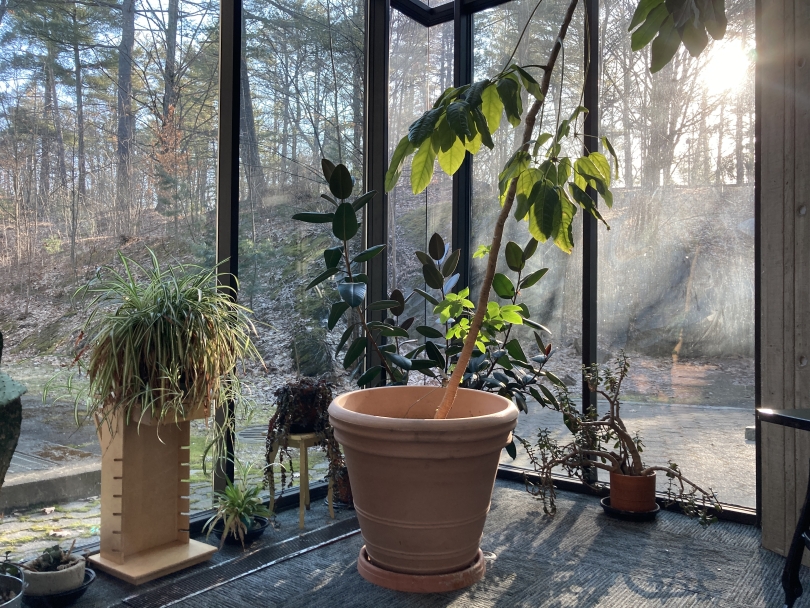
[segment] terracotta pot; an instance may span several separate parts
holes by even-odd
[[[54,594],[72,590],[78,588],[83,584],[85,576],[85,558],[76,558],[72,565],[62,570],[51,572],[43,572],[25,571],[25,578],[26,588],[25,595],[37,596]],[[31,566],[34,562],[27,562],[26,565]]]
[[[445,391],[438,387],[400,386],[355,391],[337,397],[328,408],[337,439],[343,447],[351,481],[354,504],[370,561],[375,566],[392,572],[416,575],[437,575],[464,570],[476,559],[497,471],[501,450],[510,440],[518,415],[518,409],[505,398],[485,392],[460,389],[449,419],[435,421],[432,417]]]
[[[644,476],[632,476],[610,471],[610,506],[615,509],[630,512],[648,512],[656,509],[656,477],[654,473]]]

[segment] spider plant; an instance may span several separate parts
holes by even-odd
[[[269,517],[273,515],[260,497],[262,483],[250,484],[249,480],[250,474],[254,467],[250,463],[243,465],[237,461],[237,468],[240,477],[238,485],[227,479],[225,491],[214,493],[217,506],[215,514],[207,520],[204,529],[209,537],[219,522],[222,522],[220,549],[229,536],[238,539],[244,548],[244,542],[245,536],[254,524],[254,516]]]
[[[182,264],[162,268],[154,252],[148,249],[151,264],[143,265],[118,252],[122,271],[112,266],[105,267],[76,294],[92,296],[89,307],[90,314],[77,341],[78,352],[66,388],[74,400],[76,421],[89,418],[112,427],[113,417],[120,415],[139,422],[149,417],[160,422],[179,421],[202,410],[207,414],[230,401],[243,403],[236,366],[239,361],[262,360],[250,336],[256,332],[248,316],[250,311],[235,302],[235,293],[217,283],[217,270]],[[76,369],[90,380],[83,387],[74,382]]]

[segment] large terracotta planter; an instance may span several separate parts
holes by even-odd
[[[406,575],[429,576],[463,571],[476,561],[502,449],[508,442],[517,420],[518,409],[505,398],[485,392],[461,389],[448,419],[435,421],[432,417],[443,396],[443,388],[405,386],[377,388],[352,392],[337,397],[328,408],[337,439],[343,447],[351,481],[355,507],[366,545],[365,550],[372,565],[383,570]]]
[[[632,476],[610,471],[610,506],[617,510],[636,513],[643,513],[656,510],[656,477],[654,473],[644,476]]]

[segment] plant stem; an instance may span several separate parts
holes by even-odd
[[[459,387],[468,364],[486,311],[488,299],[496,268],[505,223],[511,210],[516,193],[517,177],[510,182],[506,198],[495,225],[485,275],[482,284],[477,306],[467,337],[457,363],[444,394],[442,401],[434,416],[435,419],[445,419],[453,406]],[[550,54],[541,84],[541,94],[544,99],[549,89],[551,76],[564,39],[579,0],[571,0],[557,38]],[[543,103],[542,99],[536,99],[526,116],[524,131],[520,150],[528,151],[537,115]]]

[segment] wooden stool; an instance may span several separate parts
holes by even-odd
[[[298,447],[300,455],[299,473],[300,477],[299,490],[299,528],[303,529],[305,526],[305,511],[310,509],[309,477],[308,470],[308,448],[315,446],[317,442],[316,433],[309,433],[305,434],[290,434],[288,443],[289,447]],[[328,484],[328,502],[329,516],[334,520],[333,497],[333,481],[329,477]],[[279,445],[276,441],[272,447],[270,463],[274,463],[279,450]],[[275,496],[270,495],[270,509],[273,510]]]

